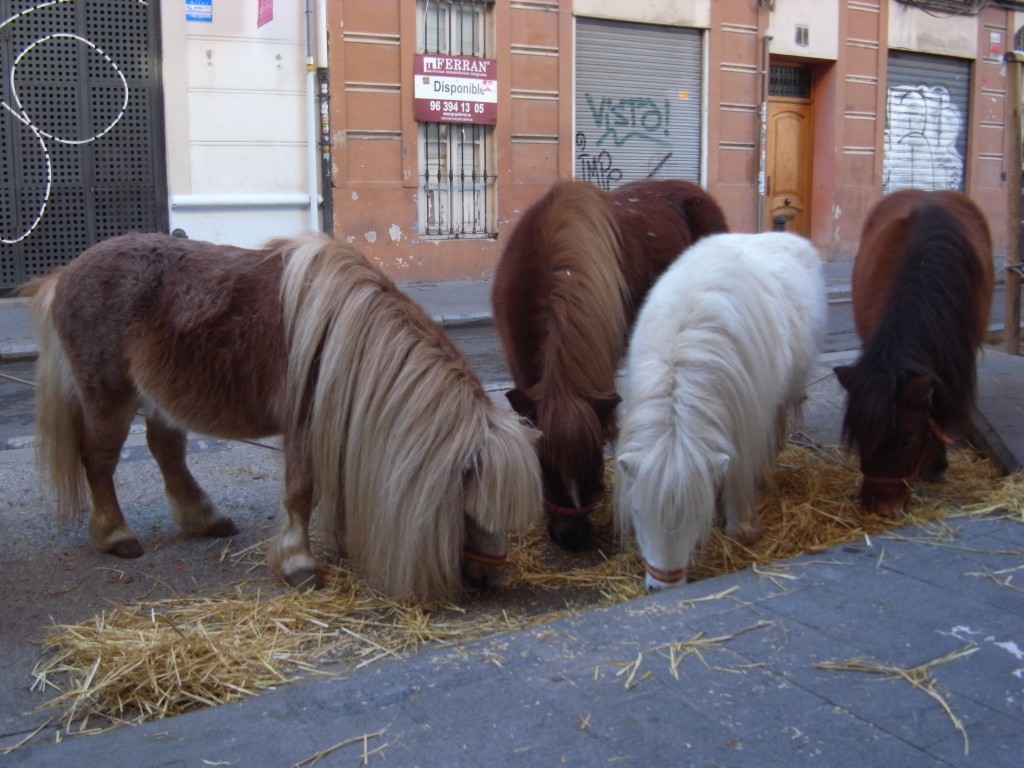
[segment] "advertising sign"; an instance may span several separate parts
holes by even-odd
[[[212,22],[213,11],[212,4],[212,0],[186,0],[185,4],[186,22],[204,22],[208,23]]]
[[[497,68],[495,60],[473,57],[436,54],[416,54],[414,66],[414,115],[416,120],[423,122],[447,122],[456,123],[495,124],[497,115]]]

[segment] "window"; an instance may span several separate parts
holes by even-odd
[[[443,238],[494,237],[496,233],[495,212],[495,157],[494,126],[466,123],[420,122],[418,139],[420,191],[418,198],[420,233],[425,236]],[[421,0],[418,4],[418,52],[487,58],[492,24],[491,0]]]

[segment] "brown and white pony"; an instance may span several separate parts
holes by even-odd
[[[636,311],[653,282],[681,252],[703,236],[728,231],[724,215],[715,201],[699,186],[679,179],[633,182],[608,192],[583,181],[559,182],[525,212],[512,233],[497,266],[492,291],[494,321],[516,386],[507,394],[515,410],[530,419],[542,432],[538,447],[543,475],[549,536],[561,546],[576,549],[586,544],[590,533],[589,515],[604,491],[604,443],[614,431],[614,411],[619,400],[614,379]]]
[[[849,395],[842,429],[843,440],[858,451],[862,475],[860,497],[863,508],[887,517],[898,516],[906,506],[912,483],[919,477],[938,481],[947,467],[946,447],[967,432],[976,395],[976,354],[985,337],[993,292],[992,242],[985,216],[972,200],[954,191],[905,190],[890,194],[877,203],[866,220],[853,270],[852,297],[855,325],[864,347],[854,366],[839,366],[834,371]]]
[[[99,549],[123,557],[141,556],[143,548],[121,513],[112,476],[137,408],[145,414],[148,445],[163,474],[172,515],[186,533],[227,537],[237,531],[232,520],[218,513],[185,465],[186,429],[233,440],[283,434],[285,473],[283,526],[267,552],[273,568],[292,585],[322,585],[307,533],[313,508],[328,545],[349,558],[374,584],[393,594],[427,600],[452,596],[463,574],[479,582],[494,577],[507,549],[505,532],[528,526],[541,502],[541,486],[534,430],[490,401],[464,358],[440,328],[358,252],[326,237],[313,235],[275,241],[259,252],[155,234],[132,234],[103,241],[35,285],[32,313],[39,342],[37,410],[40,459],[55,485],[58,516],[64,523],[84,513],[86,484],[92,495],[90,535]]]

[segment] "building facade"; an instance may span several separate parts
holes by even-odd
[[[953,0],[822,2],[815,0],[707,0],[683,3],[666,0],[533,0],[408,3],[384,0],[376,3],[335,2],[328,5],[331,141],[334,232],[368,253],[398,280],[435,280],[488,275],[517,216],[556,180],[575,176],[609,188],[638,178],[675,176],[700,182],[721,202],[735,231],[769,229],[778,216],[788,229],[809,236],[828,260],[853,258],[866,212],[882,194],[907,186],[960,189],[987,211],[999,253],[1006,249],[1007,186],[1020,178],[1004,164],[1005,54],[1023,20],[1015,3],[972,3]],[[496,68],[496,119],[492,125],[443,124],[440,143],[433,125],[415,118],[414,56],[423,52],[492,59]],[[453,213],[472,209],[472,227],[433,216],[424,204],[441,186]],[[453,37],[432,49],[431,27],[476,29],[470,46]]]
[[[684,177],[703,185],[720,201],[735,231],[759,231],[779,223],[812,239],[827,260],[852,259],[867,210],[885,193],[906,186],[960,189],[987,212],[999,254],[1006,252],[1008,190],[1021,176],[1006,164],[1006,54],[1024,24],[1024,0],[309,0],[301,3],[261,0],[147,3],[140,0],[0,0],[0,107],[4,172],[0,180],[0,291],[72,258],[91,242],[130,229],[177,230],[192,237],[253,247],[274,236],[321,228],[361,250],[398,281],[416,282],[488,276],[521,212],[558,180],[577,177],[607,188],[640,178]]]

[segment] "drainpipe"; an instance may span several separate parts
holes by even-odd
[[[316,70],[314,60],[314,29],[313,0],[305,0],[306,28],[306,60],[307,134],[307,181],[309,196],[309,209],[308,228],[312,231],[320,231],[318,183],[318,139],[319,113],[316,89]]]
[[[1024,62],[1024,51],[1010,51],[1005,54],[1006,69],[1005,116],[1007,146],[1005,155],[1007,172],[1008,216],[1007,260],[1004,287],[1004,329],[1003,348],[1005,352],[1015,355],[1019,354],[1020,338],[1022,269],[1020,229],[1021,221],[1022,148],[1021,97],[1022,69]]]
[[[761,233],[764,229],[765,209],[767,195],[766,162],[767,140],[767,103],[769,88],[769,47],[773,37],[766,34],[762,40],[761,87],[758,186],[757,227],[756,231]]]
[[[321,209],[321,227],[324,232],[333,236],[334,230],[333,177],[332,171],[330,121],[330,91],[328,57],[328,27],[327,0],[316,0],[316,77],[317,83],[319,147],[320,151],[319,162]]]

